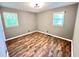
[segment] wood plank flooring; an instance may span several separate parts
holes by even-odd
[[[66,41],[58,38],[47,35],[42,33],[36,32],[31,34],[21,37],[11,40],[7,41],[6,42],[9,54],[10,57],[70,57],[71,55],[71,42]]]

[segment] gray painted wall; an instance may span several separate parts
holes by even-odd
[[[79,57],[79,5],[78,3],[78,7],[77,14],[76,21],[74,33],[73,40],[73,50],[74,54],[73,52],[74,55],[72,56]]]
[[[18,14],[18,20],[19,26],[7,28],[6,29],[3,16],[2,14],[2,19],[5,33],[6,38],[10,38],[20,35],[24,34],[28,32],[28,30],[32,31],[36,30],[36,14],[32,13],[19,10],[12,9],[8,8],[1,8],[2,12],[4,11],[9,12],[14,12]]]
[[[38,25],[38,30],[45,32],[47,31],[52,34],[55,35],[60,36],[65,38],[72,39],[73,35],[74,27],[76,18],[77,4],[74,5],[68,6],[67,6],[54,9],[43,12],[42,12],[37,15]],[[53,22],[52,23],[53,20],[53,13],[57,12],[61,12],[62,11],[66,11],[65,16],[64,22],[64,26],[62,27],[57,27],[53,26],[53,23],[52,25]]]
[[[3,16],[2,14],[2,18],[5,34],[6,38],[10,38],[20,35],[27,33],[29,29],[30,31],[39,30],[45,32],[47,31],[51,34],[59,36],[70,39],[72,39],[73,35],[74,28],[76,15],[77,8],[77,4],[69,6],[68,6],[57,8],[42,12],[37,14],[23,11],[9,8],[1,8],[2,13],[4,11],[10,12],[14,12],[18,14],[18,16],[19,20],[18,18],[19,26],[14,27],[6,28],[4,22]],[[64,26],[62,27],[57,27],[53,26],[52,22],[53,20],[53,13],[56,12],[61,12],[62,11],[66,11],[65,15]]]

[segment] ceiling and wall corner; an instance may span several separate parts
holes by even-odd
[[[2,2],[1,1],[0,6],[9,8],[13,8],[16,9],[30,12],[37,13],[48,10],[55,8],[66,6],[71,5],[76,3],[78,2],[44,2],[44,6],[41,8],[36,9],[30,6],[29,3],[31,2]],[[41,2],[40,1],[40,3],[41,3]]]
[[[73,5],[57,8],[53,9],[39,13],[38,14],[37,18],[38,17],[37,21],[38,20],[37,24],[38,22],[38,30],[45,32],[47,32],[47,31],[51,34],[55,35],[66,38],[71,39],[73,38],[73,34],[75,22],[77,9],[77,4]],[[53,18],[53,13],[57,12],[61,12],[62,11],[66,11],[64,20],[64,24],[63,27],[58,26],[57,28],[57,26],[53,26],[53,20],[52,22]]]
[[[9,8],[1,8],[1,12],[2,12],[6,11],[4,12],[10,12],[17,13],[18,17],[18,21],[19,25],[14,27],[6,28],[5,25],[3,15],[3,13],[1,14],[2,16],[2,21],[5,33],[6,38],[10,38],[20,35],[27,33],[28,31],[32,31],[36,30],[36,14],[34,13],[23,11],[15,9]],[[26,25],[26,26],[25,27],[25,25]]]
[[[28,3],[21,2],[23,3],[19,2],[10,3],[8,2],[9,3],[5,2],[4,3],[0,3],[1,9],[4,11],[13,12],[17,12],[19,17],[19,24],[20,22],[19,27],[9,28],[5,28],[5,33],[7,38],[9,38],[23,34],[27,33],[29,29],[31,31],[37,30],[41,30],[39,29],[46,31],[44,32],[48,31],[50,33],[57,35],[67,38],[71,39],[72,35],[72,33],[68,32],[69,33],[71,34],[67,34],[67,32],[66,34],[62,32],[62,34],[57,34],[59,33],[57,29],[55,30],[54,28],[55,32],[53,33],[52,33],[52,29],[49,28],[53,26],[48,26],[51,24],[50,21],[51,19],[52,21],[52,12],[56,11],[54,10],[61,11],[66,9],[67,11],[66,6],[72,5],[69,7],[67,8],[69,8],[68,11],[68,13],[71,9],[73,11],[72,14],[73,17],[70,17],[73,19],[73,23],[74,25],[74,21],[76,9],[75,5],[74,7],[70,7],[73,5],[78,4],[76,3],[71,3],[67,2],[67,3],[58,2],[54,3],[56,2],[52,3],[54,2],[49,2],[44,5],[46,6],[39,9],[35,9],[28,6],[28,7],[24,5],[28,5]],[[45,28],[43,23],[48,24],[46,28],[46,25]],[[66,20],[68,18],[69,21],[70,18],[69,17],[66,17]],[[40,15],[41,13],[41,16],[38,16],[38,13]],[[70,13],[69,16],[71,16]],[[3,23],[4,25],[4,20]],[[66,28],[67,30],[67,25]],[[65,30],[66,33],[67,31]],[[46,13],[46,17],[45,15]],[[26,21],[27,19],[27,23]],[[42,26],[43,28],[41,28]],[[20,9],[21,8],[23,9]],[[2,17],[3,19],[3,16]]]

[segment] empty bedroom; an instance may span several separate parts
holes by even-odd
[[[77,21],[79,13],[79,6],[77,2],[40,2],[42,3],[36,2],[38,3],[32,2],[0,2],[0,33],[4,34],[2,36],[0,35],[0,43],[2,46],[0,49],[0,53],[3,53],[1,54],[0,55],[0,57],[8,57],[6,56],[11,57],[67,57],[78,56],[78,50],[76,50],[78,41],[74,41],[76,40],[78,36],[76,37],[75,29],[77,32],[76,28],[79,28],[75,26],[78,25]],[[72,43],[75,42],[74,44]],[[76,48],[73,48],[74,47]]]

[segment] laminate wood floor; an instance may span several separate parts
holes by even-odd
[[[58,38],[47,35],[42,33],[36,32],[35,33],[29,34],[25,36],[20,37],[12,40],[6,41],[7,46],[10,58],[11,57],[70,57],[71,55],[71,42],[66,41]]]

